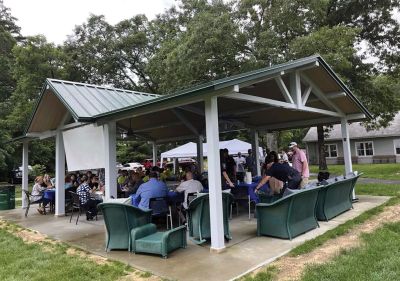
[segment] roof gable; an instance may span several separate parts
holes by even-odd
[[[107,113],[119,109],[132,106],[144,102],[157,98],[158,95],[126,90],[81,83],[52,79],[46,79],[44,86],[26,131],[27,133],[51,130],[57,128],[65,114],[69,112],[76,121],[80,121],[91,122],[94,116]],[[50,114],[52,118],[47,118]]]

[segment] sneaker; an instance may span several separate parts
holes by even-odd
[[[44,211],[42,209],[38,208],[37,210],[42,216],[44,213]]]

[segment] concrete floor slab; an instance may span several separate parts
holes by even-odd
[[[209,244],[196,245],[189,241],[187,249],[178,250],[170,254],[168,259],[163,259],[158,256],[135,254],[124,251],[118,251],[104,252],[104,242],[105,232],[104,223],[100,215],[98,221],[86,221],[84,215],[76,226],[74,220],[69,224],[69,217],[57,217],[50,215],[43,216],[36,213],[35,207],[31,211],[27,218],[23,217],[24,212],[20,209],[0,212],[0,218],[12,221],[24,227],[38,231],[52,238],[66,242],[95,254],[123,262],[137,268],[165,278],[177,280],[229,280],[270,262],[288,252],[295,247],[308,240],[312,239],[376,206],[380,205],[387,201],[390,197],[364,196],[359,196],[360,201],[354,204],[354,209],[344,213],[328,222],[320,222],[320,227],[295,238],[291,241],[268,237],[256,237],[256,219],[248,220],[246,213],[242,212],[240,216],[234,216],[230,223],[231,231],[233,238],[230,242],[226,243],[226,251],[218,254],[209,252]]]

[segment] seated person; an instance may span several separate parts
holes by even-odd
[[[40,214],[44,214],[45,212],[45,206],[51,201],[47,200],[49,199],[43,198],[43,192],[48,188],[44,186],[44,181],[42,176],[39,176],[35,178],[35,183],[32,189],[31,196],[31,202],[34,203],[42,203],[42,207],[38,208],[37,210]]]
[[[72,180],[71,175],[70,176],[69,174],[65,176],[65,180],[64,187],[65,190],[70,189],[72,190],[73,186],[73,184]]]
[[[158,180],[158,174],[155,172],[150,172],[148,182],[141,184],[136,193],[136,204],[138,201],[138,207],[142,209],[149,209],[149,205],[150,201],[151,198],[162,197],[166,197],[168,192],[168,190],[167,185],[163,182]]]
[[[277,163],[273,163],[271,167],[266,171],[266,174],[258,184],[255,190],[256,192],[273,177],[285,183],[282,191],[283,191],[287,188],[292,189],[298,189],[301,181],[302,180],[299,172],[293,168],[288,165],[290,164],[286,163],[282,163],[276,162]]]
[[[46,173],[43,177],[43,183],[42,185],[48,188],[50,188],[54,187],[54,185],[52,181],[51,182],[51,177],[47,174]]]
[[[177,192],[184,192],[184,199],[183,206],[186,210],[188,208],[187,199],[188,194],[191,193],[196,193],[200,192],[203,188],[202,184],[198,181],[193,179],[193,174],[191,171],[187,171],[186,174],[186,181],[182,182],[176,189]]]
[[[74,189],[76,192],[77,186],[78,188],[80,184],[77,178],[76,174],[72,174],[70,175],[71,179],[71,182]]]
[[[265,163],[263,166],[263,175],[266,175],[267,171],[271,168],[274,163],[278,163],[279,159],[278,155],[275,151],[271,151],[265,159]],[[272,176],[269,180],[269,185],[270,189],[268,193],[270,194],[268,195],[280,194],[283,187],[283,182]]]
[[[92,220],[97,214],[97,204],[101,203],[101,201],[100,200],[96,200],[91,198],[90,194],[96,190],[94,189],[90,189],[88,182],[88,177],[84,174],[81,178],[81,184],[77,189],[76,193],[78,194],[81,205],[85,208],[86,208],[87,212],[86,211],[87,220]]]
[[[143,182],[145,183],[149,181],[149,178],[150,170],[146,170],[145,173],[144,177],[142,177]]]
[[[144,183],[139,173],[135,172],[133,173],[132,173],[127,184],[123,189],[125,192],[126,197],[128,197],[132,194],[136,194],[137,191],[140,186],[140,185]]]

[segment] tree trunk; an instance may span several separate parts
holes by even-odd
[[[323,125],[318,125],[317,128],[318,141],[319,161],[319,166],[318,181],[320,181],[325,180],[329,178],[329,174],[327,165],[326,160],[325,151],[324,134],[324,130]]]

